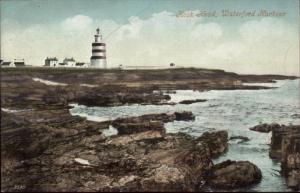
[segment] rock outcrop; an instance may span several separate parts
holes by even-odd
[[[271,124],[267,124],[265,123],[263,124],[257,125],[253,127],[250,128],[250,130],[264,133],[268,133],[272,131],[274,129],[280,128],[281,127],[280,125],[275,123]]]
[[[17,68],[12,69],[1,69],[1,108],[22,110],[22,112],[13,113],[1,112],[1,192],[30,191],[40,192],[45,191],[79,191],[88,192],[111,191],[195,191],[207,181],[213,165],[211,158],[224,152],[227,148],[227,133],[221,131],[213,134],[208,133],[197,139],[183,133],[167,134],[162,126],[164,122],[195,120],[194,115],[189,112],[177,113],[169,115],[148,115],[135,121],[118,120],[112,124],[122,127],[121,135],[109,137],[104,136],[102,131],[108,128],[110,122],[95,123],[76,116],[70,116],[69,109],[69,103],[77,103],[89,106],[114,106],[134,103],[159,105],[168,103],[170,96],[160,93],[154,94],[153,90],[175,90],[179,89],[190,90],[235,89],[268,89],[258,86],[235,85],[235,81],[250,82],[264,82],[278,79],[297,78],[281,76],[259,76],[241,75],[226,72],[222,70],[197,69],[189,68],[185,69],[145,70],[98,70],[80,69],[80,73],[75,69]],[[62,83],[69,86],[55,86],[35,81],[34,78]],[[287,159],[286,167],[295,168],[294,160],[292,156]],[[298,175],[293,171],[293,177]],[[81,86],[89,84],[94,86]]]
[[[223,130],[222,131],[212,132],[206,132],[204,133],[198,138],[195,140],[205,142],[208,146],[209,147],[211,156],[216,157],[227,151],[228,147],[228,135],[227,131]]]
[[[212,168],[209,179],[209,184],[213,186],[213,187],[229,189],[231,188],[242,187],[258,183],[261,180],[262,176],[260,169],[249,161],[235,161],[227,160],[227,161],[214,165]]]
[[[177,112],[173,113],[175,114],[175,120],[180,121],[186,121],[195,120],[195,116],[191,113],[193,112],[186,111],[182,111],[184,112]]]
[[[171,122],[176,121],[174,120],[183,121],[187,121],[194,120],[195,116],[190,112],[183,111],[185,112],[176,112],[173,114],[168,114],[164,113],[158,114],[150,114],[144,115],[137,117],[133,117],[119,118],[113,121],[112,124],[118,131],[119,135],[136,133],[145,131],[152,130],[164,131],[164,123]]]
[[[169,95],[157,94],[148,93],[150,94],[145,94],[121,93],[123,94],[117,93],[119,94],[106,94],[108,95],[100,94],[95,94],[85,95],[81,97],[74,100],[73,102],[76,102],[82,105],[89,106],[118,106],[128,104],[144,104],[142,105],[151,104],[161,104],[163,100],[164,101],[170,100],[170,96]]]
[[[202,102],[206,102],[208,100],[204,99],[196,99],[194,100],[184,100],[179,102],[179,104],[190,104]]]
[[[102,136],[101,130],[107,128],[110,122],[100,123],[91,122],[79,117],[70,115],[67,110],[57,110],[34,111],[11,114],[3,112],[1,120],[2,137],[12,139],[4,141],[2,154],[4,158],[2,165],[2,191],[19,191],[20,187],[15,185],[21,185],[22,191],[195,191],[206,181],[210,170],[213,165],[211,158],[211,148],[216,148],[203,139],[195,138],[183,133],[173,134],[166,134],[164,127],[153,129],[158,127],[144,127],[144,129],[134,129],[128,130],[124,129],[125,133],[109,137]],[[119,119],[114,124],[143,123],[152,121],[162,123],[176,120],[176,114],[153,114],[139,117]],[[217,136],[223,136],[215,132],[210,139],[216,140]],[[222,139],[223,146],[227,146],[227,141]],[[192,114],[185,112],[190,118]],[[29,134],[24,138],[24,132]],[[208,132],[205,136],[209,136]]]
[[[270,157],[281,161],[282,174],[286,177],[287,185],[293,189],[300,190],[300,125],[290,126],[281,125],[281,127],[272,130],[272,134],[270,152]]]
[[[248,141],[251,139],[247,138],[249,137],[243,136],[237,135],[239,136],[231,136],[229,139],[229,141],[240,140],[236,143],[240,144],[238,143],[243,143]]]
[[[261,124],[250,129],[252,130],[264,132],[272,132],[271,142],[270,146],[269,155],[272,159],[276,159],[281,162],[282,174],[286,179],[286,184],[290,187],[296,190],[300,190],[300,131],[300,125],[290,125],[288,126],[274,123],[272,124]]]

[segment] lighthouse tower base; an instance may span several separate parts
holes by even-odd
[[[94,68],[99,68],[106,69],[107,67],[107,63],[105,59],[91,59],[91,67]]]

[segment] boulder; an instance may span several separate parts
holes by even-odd
[[[176,118],[175,119],[175,120],[180,121],[186,121],[195,120],[195,116],[191,113],[193,112],[187,111],[183,111],[185,112],[176,112],[174,113]]]
[[[281,127],[280,125],[275,123],[269,124],[264,123],[264,124],[257,125],[253,127],[250,128],[250,130],[264,133],[268,133],[272,131],[274,129],[280,128]]]
[[[170,114],[162,113],[160,114],[148,114],[136,117],[131,117],[119,118],[115,120],[112,122],[113,126],[117,126],[118,124],[125,123],[140,123],[146,121],[161,121],[165,123],[167,122],[171,122],[175,120],[176,116],[174,114]]]
[[[120,135],[137,133],[139,132],[143,132],[151,130],[162,131],[160,132],[165,132],[164,123],[171,122],[175,120],[180,120],[184,121],[193,120],[195,119],[195,116],[190,112],[176,112],[173,114],[168,114],[164,113],[158,114],[150,114],[144,115],[137,117],[133,117],[119,118],[113,121],[112,124],[118,131]]]
[[[286,150],[288,150],[287,146],[291,145],[291,144],[287,142],[291,139],[295,139],[294,141],[296,142],[298,138],[299,140],[300,130],[300,125],[292,126],[293,125],[289,126],[281,125],[281,126],[272,130],[271,145],[269,154],[271,158],[276,159],[281,159],[282,157],[282,153],[285,153]]]
[[[249,185],[255,184],[260,182],[262,175],[260,170],[257,166],[252,163],[248,161],[235,161],[227,160],[227,161],[217,164],[213,166],[209,177],[209,181],[208,181],[211,186],[218,188],[223,188],[228,189],[242,187]]]
[[[277,151],[279,157],[279,153],[281,158],[281,163],[282,173],[286,178],[287,185],[295,190],[300,190],[300,126],[289,126],[285,129],[287,133],[282,135],[281,150],[281,152]],[[276,139],[275,137],[273,140],[274,144],[278,138],[278,134]]]
[[[156,168],[147,172],[146,178],[142,179],[141,184],[141,191],[196,191],[198,186],[205,180],[207,176],[209,171],[213,165],[210,155],[209,149],[206,143],[199,142],[195,143],[188,135],[182,134],[167,134],[163,140],[159,142],[155,148],[148,151],[146,158],[160,165]]]
[[[184,100],[179,102],[179,104],[191,104],[201,102],[205,102],[208,100],[204,99],[196,99],[194,100]]]
[[[281,171],[282,175],[286,178],[286,184],[295,190],[300,190],[300,177],[299,179],[300,167],[300,125],[288,125],[290,126],[275,124],[268,125],[263,123],[264,126],[260,125],[253,128],[263,128],[272,131],[271,143],[270,146],[269,155],[272,159],[276,159],[281,161],[281,166],[282,170]]]
[[[211,156],[214,157],[216,157],[227,151],[228,147],[228,135],[227,131],[223,130],[222,131],[210,132],[206,132],[196,139],[196,141],[201,141],[207,144],[209,148]]]
[[[237,136],[232,136],[228,139],[231,140],[241,140],[236,143],[241,143],[246,142],[250,140],[249,138],[245,136],[239,136],[241,135]]]

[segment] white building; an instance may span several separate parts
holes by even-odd
[[[102,40],[102,36],[99,28],[97,28],[95,36],[95,40],[92,44],[92,55],[90,59],[91,60],[91,64],[90,67],[97,68],[107,68],[106,55],[106,45]]]
[[[14,66],[17,67],[25,67],[25,59],[14,59]]]
[[[56,57],[50,58],[47,57],[45,60],[45,66],[50,67],[57,67],[58,65],[58,59]]]
[[[76,63],[74,59],[75,58],[66,58],[63,60],[63,64],[65,64],[62,66],[67,67],[76,67]]]
[[[7,61],[1,60],[0,64],[2,68],[3,67],[16,67],[14,63],[10,61]]]

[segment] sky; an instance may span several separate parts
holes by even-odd
[[[10,60],[24,58],[27,63],[33,65],[43,65],[46,57],[58,57],[61,62],[66,57],[72,57],[81,62],[89,62],[91,54],[91,45],[96,28],[100,27],[103,33],[104,41],[107,45],[107,62],[109,67],[117,67],[120,63],[124,66],[159,66],[166,67],[172,62],[178,66],[189,67],[223,69],[229,71],[246,74],[271,74],[300,75],[299,62],[299,0],[158,0],[1,0],[1,59]],[[222,16],[223,11],[232,12],[251,12],[255,14],[245,16]],[[263,10],[269,12],[273,11],[282,15],[274,16],[258,15]],[[198,13],[215,13],[215,16],[200,15],[194,16]],[[183,13],[195,13],[192,17],[183,17]]]

